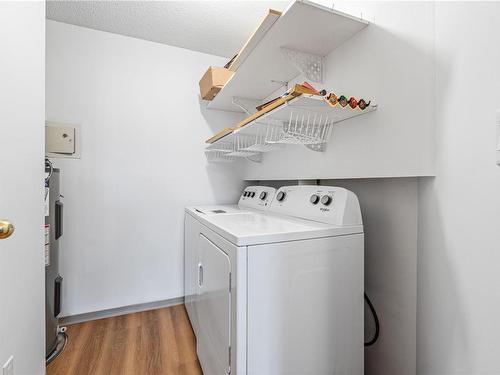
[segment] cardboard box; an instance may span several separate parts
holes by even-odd
[[[203,100],[213,100],[217,93],[223,88],[226,83],[232,76],[234,72],[224,68],[211,66],[207,71],[202,78],[199,83],[200,87],[200,94]]]

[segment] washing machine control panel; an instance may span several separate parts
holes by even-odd
[[[240,197],[238,204],[239,207],[251,208],[256,209],[263,210],[267,210],[270,206],[274,198],[276,190],[275,188],[264,186],[250,186],[245,188]]]
[[[299,185],[281,187],[276,193],[276,197],[272,203],[269,211],[315,221],[338,225],[361,225],[362,221],[360,209],[358,200],[355,194],[346,189],[338,187],[326,186]]]

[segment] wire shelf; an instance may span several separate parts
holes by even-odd
[[[309,95],[302,95],[272,110],[250,123],[234,131],[238,134],[251,134],[255,135],[264,133],[266,134],[265,143],[269,145],[284,144],[321,145],[327,143],[332,134],[332,130],[335,123],[373,111],[378,107],[375,104],[363,110],[357,108],[343,107],[339,105],[333,106],[326,104],[322,97]],[[260,133],[262,127],[267,128]]]
[[[210,144],[206,149],[208,151],[219,151],[223,153],[228,153],[234,151],[234,145],[232,141],[230,140],[224,140],[226,141],[221,141]]]
[[[208,162],[231,162],[236,160],[236,158],[248,158],[254,161],[261,161],[261,152],[255,150],[251,150],[251,146],[254,145],[253,137],[249,136],[241,136],[239,137],[233,136],[223,142],[217,142],[208,146],[205,152]]]
[[[255,137],[251,135],[235,135],[233,138],[233,151],[229,153],[229,155],[239,157],[246,157],[258,154],[261,152],[257,150],[255,150],[251,147],[255,145]]]
[[[228,153],[223,151],[217,150],[208,150],[204,152],[206,153],[205,154],[208,162],[232,162],[236,159],[232,156],[228,155]]]
[[[207,150],[218,150],[231,157],[244,157],[255,156],[260,159],[263,153],[283,147],[287,144],[297,144],[304,145],[314,151],[323,151],[332,135],[334,124],[376,110],[378,106],[374,103],[363,109],[346,106],[328,104],[319,96],[303,94],[264,114],[251,122],[236,128],[232,132],[207,146]]]
[[[333,123],[333,119],[326,114],[320,114],[307,110],[295,109],[290,112],[290,116],[288,122],[283,122],[281,132],[276,138],[277,138],[275,142],[283,144],[301,144],[306,145],[326,143],[330,137]]]
[[[228,154],[229,156],[238,157],[247,157],[259,154],[259,152],[250,151],[242,150],[236,150]]]
[[[279,121],[273,121],[272,119],[268,119],[255,128],[255,133],[251,134],[244,134],[244,133],[235,135],[237,141],[236,143],[238,148],[245,151],[257,152],[261,153],[268,152],[277,148],[285,147],[277,142],[282,138],[282,123]]]

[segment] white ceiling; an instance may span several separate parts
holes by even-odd
[[[220,56],[230,57],[236,53],[257,26],[266,13],[268,8],[283,10],[290,1],[85,1],[68,0],[64,1],[47,1],[47,18],[53,20],[90,28],[152,41],[203,52]]]

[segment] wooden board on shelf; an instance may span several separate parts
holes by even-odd
[[[236,71],[239,67],[262,39],[275,22],[281,16],[281,12],[273,9],[269,9],[268,12],[262,21],[243,46],[236,56],[230,63],[227,68],[232,71]]]
[[[235,130],[240,128],[246,125],[270,111],[299,96],[303,94],[316,95],[320,96],[317,91],[304,86],[299,84],[295,84],[292,90],[286,95],[282,97],[276,99],[271,102],[259,111],[255,113],[241,121],[233,128],[226,128],[217,133],[213,136],[211,138],[207,139],[205,143],[211,144],[225,137],[230,134]]]
[[[280,99],[280,97],[278,97],[264,103],[256,107],[257,111],[260,111],[264,109],[268,106],[272,104],[276,101]]]
[[[237,129],[242,127],[262,116],[268,112],[282,105],[288,101],[294,98],[303,94],[318,95],[317,91],[311,89],[301,85],[296,84],[292,90],[285,96],[275,99],[263,108],[257,112],[246,118],[237,124],[235,128]]]
[[[217,133],[213,136],[211,138],[207,139],[205,143],[209,143],[209,144],[213,143],[230,134],[235,130],[232,128],[226,128]]]

